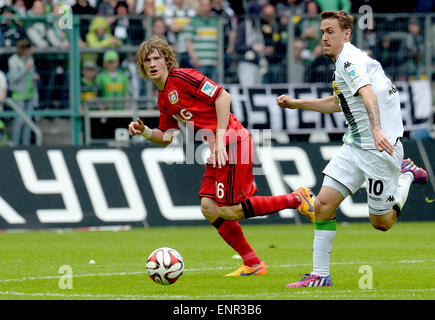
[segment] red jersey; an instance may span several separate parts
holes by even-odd
[[[192,123],[195,131],[202,129],[210,130],[214,134],[216,133],[217,119],[215,104],[217,98],[224,88],[217,84],[210,79],[194,69],[180,68],[170,70],[163,91],[159,91],[158,102],[158,107],[160,112],[159,129],[163,131],[171,129],[179,129],[178,122],[185,124],[187,122]],[[227,132],[234,131],[237,137],[238,142],[249,136],[249,132],[242,125],[234,115],[230,113],[229,122]],[[207,139],[210,143],[213,140]],[[230,141],[235,141],[231,138]]]

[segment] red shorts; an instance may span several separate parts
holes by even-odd
[[[198,195],[200,198],[205,197],[211,198],[215,200],[219,206],[226,206],[238,204],[253,196],[258,190],[254,184],[254,177],[252,172],[253,164],[253,144],[250,136],[241,141],[227,146],[228,160],[225,166],[219,168],[217,164],[215,168],[212,164],[207,163],[201,186]]]

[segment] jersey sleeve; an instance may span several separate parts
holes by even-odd
[[[359,59],[358,56],[356,57],[346,57],[342,63],[341,61],[339,66],[338,66],[345,81],[354,96],[358,95],[358,90],[363,87],[367,85],[371,84],[369,79],[367,67],[363,59]]]
[[[166,108],[160,104],[159,103],[158,108],[160,112],[159,125],[159,130],[164,131],[166,131],[172,129],[179,129],[179,127],[178,122],[174,119],[167,113]]]
[[[224,88],[213,81],[196,70],[194,69],[178,69],[177,71],[173,71],[171,76],[176,77],[178,84],[178,86],[182,87],[184,92],[187,93],[194,98],[199,100],[210,106],[214,106],[216,100],[219,95]]]

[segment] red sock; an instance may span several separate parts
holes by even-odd
[[[242,258],[245,265],[250,267],[257,264],[260,264],[260,260],[246,239],[243,233],[242,229],[240,225],[237,221],[228,221],[221,218],[217,218],[213,224],[217,229],[219,234]]]
[[[300,205],[300,201],[294,194],[290,193],[291,194],[276,196],[255,196],[248,199],[242,202],[242,207],[244,211],[246,219],[255,216],[260,216],[273,213],[274,212],[289,208],[295,209]]]

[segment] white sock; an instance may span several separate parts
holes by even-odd
[[[313,247],[313,270],[312,274],[324,277],[329,275],[330,257],[332,249],[332,243],[334,239],[336,234],[336,230],[315,230],[314,240]]]
[[[413,174],[409,172],[405,172],[400,174],[398,180],[398,190],[397,190],[399,197],[398,196],[397,200],[399,203],[401,210],[403,207],[407,199],[409,191],[411,185],[414,180],[414,178]]]

